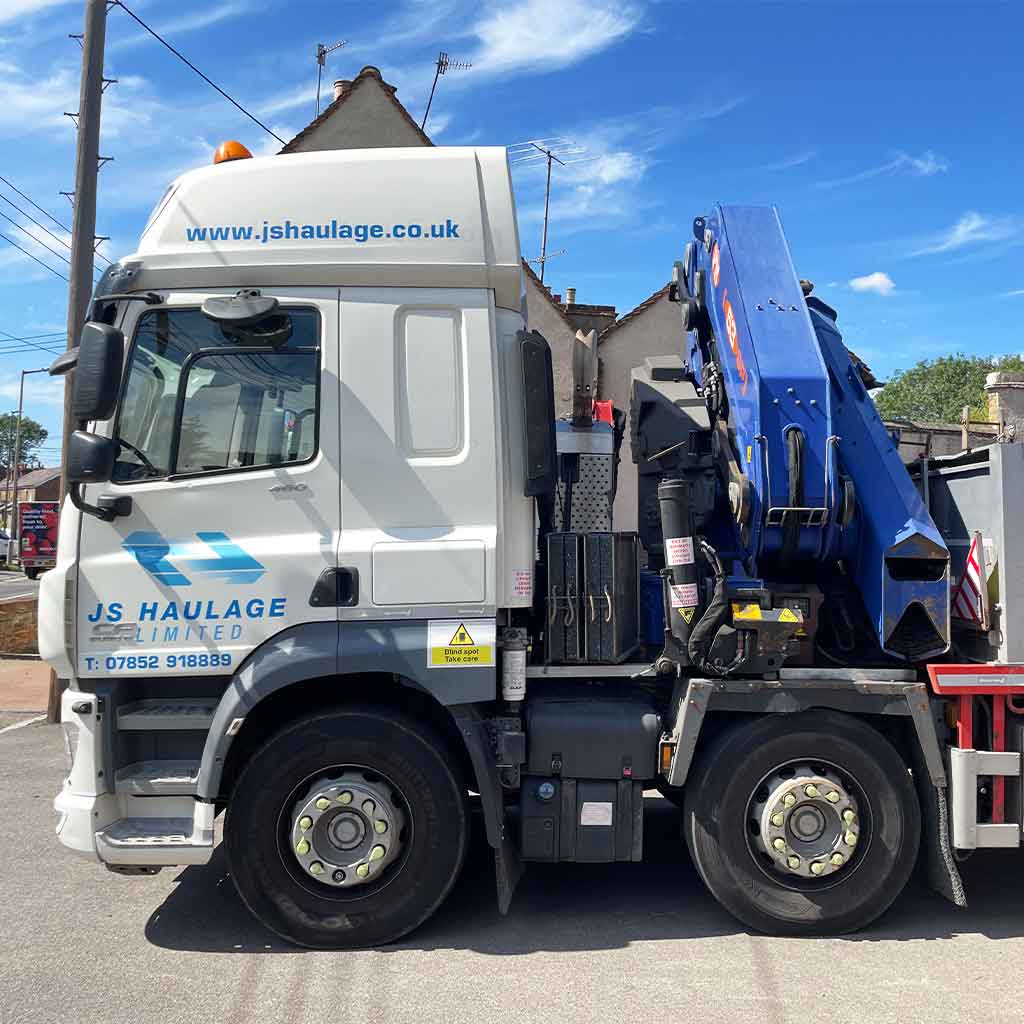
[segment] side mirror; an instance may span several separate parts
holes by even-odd
[[[525,426],[524,496],[553,495],[557,485],[557,460],[555,440],[555,411],[553,385],[552,354],[546,339],[536,331],[527,332],[521,331],[519,335],[521,350],[523,382],[523,407]]]
[[[68,482],[73,485],[108,482],[111,478],[116,458],[120,447],[117,440],[92,434],[84,431],[74,431],[69,439],[67,476]]]
[[[81,335],[79,351],[72,392],[72,417],[76,420],[107,420],[114,414],[119,390],[124,352],[124,335],[120,330],[109,325],[89,321],[85,325]]]

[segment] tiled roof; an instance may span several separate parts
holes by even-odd
[[[632,310],[604,329],[598,337],[598,344],[603,343],[607,337],[624,324],[639,316],[668,294],[670,285],[666,285],[651,295]]]
[[[303,129],[280,150],[280,154],[286,154],[294,151],[298,143],[318,128],[338,110],[352,94],[368,80],[373,78],[381,86],[397,111],[415,131],[426,145],[433,146],[432,141],[421,129],[395,95],[396,87],[384,82],[380,70],[373,66],[365,66],[351,82],[343,94],[324,109],[319,116]]]
[[[527,261],[523,258],[522,265],[525,274],[536,286],[559,316],[574,335],[576,331],[576,327],[568,317],[562,305],[556,301],[547,287],[542,283],[537,275]]]
[[[20,477],[17,482],[18,489],[32,488],[41,486],[46,483],[60,476],[61,472],[61,467],[53,467],[49,468],[42,468],[31,470]],[[5,478],[0,480],[0,484],[8,483]]]

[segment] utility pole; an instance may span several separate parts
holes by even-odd
[[[76,162],[67,322],[68,349],[77,347],[86,320],[92,292],[96,227],[97,181],[100,163],[99,146],[102,97],[104,84],[103,70],[107,9],[107,0],[85,0],[84,34],[82,40],[82,68],[78,117]],[[67,471],[69,439],[73,429],[70,381],[65,386],[61,475],[61,497],[67,493]],[[61,685],[52,671],[47,721],[59,721]]]

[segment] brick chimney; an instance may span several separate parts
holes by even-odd
[[[351,80],[336,80],[333,84],[334,101],[337,101],[351,88],[352,84]]]
[[[566,288],[566,300],[564,304],[560,303],[570,321],[577,330],[582,330],[585,334],[593,329],[599,334],[616,321],[617,314],[614,306],[582,304],[576,302],[576,288]]]
[[[998,371],[987,374],[985,388],[987,395],[989,420],[1007,427],[1012,427],[1016,437],[1024,437],[1024,373]]]

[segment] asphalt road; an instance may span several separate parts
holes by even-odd
[[[439,1022],[578,1024],[649,1021],[865,1024],[869,1022],[1019,1022],[1024,985],[1018,966],[1024,961],[1024,860],[1009,850],[979,854],[964,867],[971,907],[961,912],[915,884],[875,928],[845,939],[783,940],[748,934],[716,906],[693,873],[677,838],[677,818],[665,801],[652,801],[646,843],[651,859],[639,865],[530,866],[506,919],[496,914],[490,856],[478,830],[466,870],[446,904],[429,923],[399,945],[353,954],[312,953],[284,945],[251,919],[236,895],[219,850],[208,866],[166,870],[155,878],[121,878],[64,851],[53,837],[52,799],[65,763],[58,727],[36,724],[0,736],[0,1023],[165,1022],[180,1024]]]
[[[21,572],[2,570],[0,574],[0,603],[22,597],[34,596],[38,593],[39,583],[38,579],[34,581],[30,580]]]

